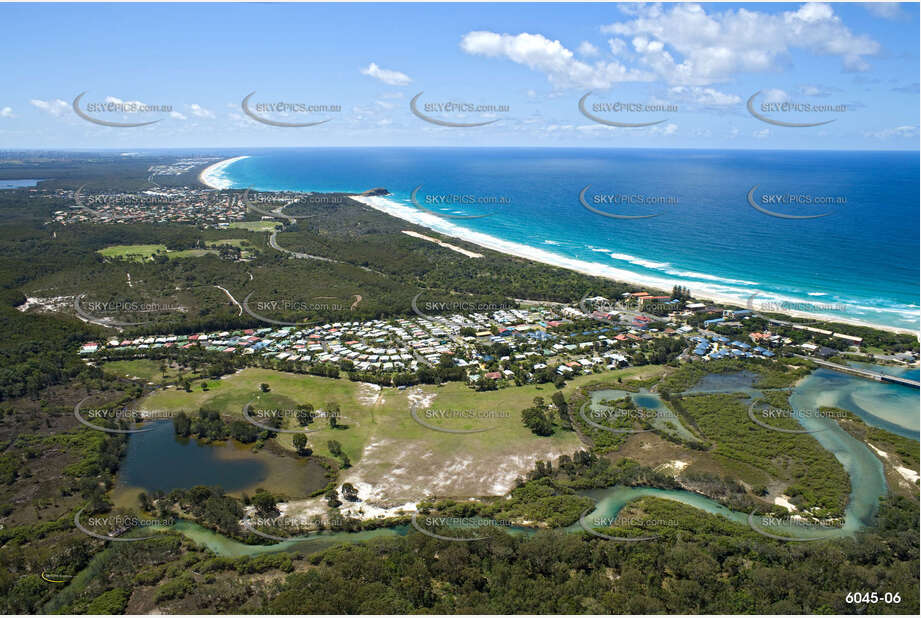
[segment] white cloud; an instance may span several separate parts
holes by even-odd
[[[170,112],[170,118],[181,120],[185,120],[188,118],[187,117],[179,112],[175,111],[171,111],[173,112]]]
[[[389,85],[396,86],[403,86],[407,85],[412,81],[410,77],[402,72],[380,68],[376,63],[371,62],[367,68],[361,70],[361,74],[370,76]]]
[[[873,15],[887,19],[896,19],[902,16],[902,13],[900,3],[896,2],[870,2],[864,3],[864,7]]]
[[[675,123],[669,123],[664,125],[656,125],[649,128],[649,132],[652,134],[658,134],[666,136],[676,134],[678,127]]]
[[[15,117],[13,113],[13,109],[7,105],[6,107],[0,108],[0,117],[7,118],[11,118]]]
[[[831,95],[832,91],[837,91],[837,88],[831,88],[816,84],[806,84],[800,86],[800,93],[806,96],[817,97],[826,97]]]
[[[598,62],[593,65],[574,59],[574,53],[556,40],[552,41],[539,34],[522,33],[517,35],[502,34],[486,31],[474,31],[466,34],[461,41],[461,49],[469,54],[490,57],[503,57],[534,70],[545,73],[550,83],[559,88],[607,88],[616,83],[631,81],[651,81],[653,76],[638,70],[628,68],[618,62]]]
[[[50,114],[58,117],[62,115],[70,109],[70,104],[64,100],[58,99],[51,101],[46,101],[38,99],[33,99],[29,102],[37,108]]]
[[[723,106],[734,105],[741,102],[741,98],[736,95],[724,93],[712,88],[680,86],[674,86],[668,90],[672,96],[686,100],[697,104],[711,106]]]
[[[622,55],[627,49],[627,45],[622,39],[612,38],[608,42],[611,53],[615,55]]]
[[[577,49],[579,54],[585,57],[593,57],[599,54],[598,48],[593,45],[587,41],[583,41]]]
[[[866,137],[878,139],[901,138],[917,138],[919,134],[919,126],[904,125],[892,128],[884,129],[878,131],[864,132],[864,136]]]
[[[788,102],[790,99],[789,95],[784,91],[780,89],[766,89],[761,91],[765,102],[768,103],[777,103]]]
[[[194,103],[187,106],[192,114],[195,116],[203,118],[214,118],[215,116],[213,112],[197,104]]]
[[[641,62],[669,83],[703,86],[727,80],[737,73],[773,71],[786,60],[793,49],[804,49],[816,54],[840,56],[846,71],[865,71],[870,67],[863,57],[878,53],[879,43],[864,35],[854,35],[839,19],[828,4],[806,3],[797,10],[774,14],[752,11],[745,8],[709,14],[698,4],[676,4],[665,7],[657,4],[643,5],[636,8],[634,19],[602,26],[603,32],[629,38]]]
[[[769,136],[771,133],[770,129],[767,128],[752,132],[754,137],[758,139],[763,139]]]

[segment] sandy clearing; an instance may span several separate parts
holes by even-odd
[[[793,512],[797,511],[797,507],[789,501],[791,497],[784,495],[782,495],[774,498],[774,504],[786,508],[788,511]]]
[[[484,255],[470,251],[469,251],[457,246],[426,235],[421,234],[417,232],[407,230],[403,230],[402,233],[410,236],[428,241],[449,249],[471,258],[482,258]]]

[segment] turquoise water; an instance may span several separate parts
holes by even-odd
[[[919,419],[921,412],[918,390],[908,386],[874,381],[820,368],[799,383],[794,390],[796,400],[791,399],[795,406],[800,406],[805,409],[817,409],[824,406],[841,408],[853,412],[869,424],[908,438],[919,440]],[[899,370],[895,368],[873,365],[863,365],[867,368],[877,371],[887,370],[892,374],[917,379],[918,370]]]
[[[179,532],[188,538],[221,556],[236,557],[248,556],[285,551],[310,553],[323,550],[340,543],[365,541],[377,538],[404,536],[409,530],[409,526],[402,526],[357,532],[325,532],[313,534],[307,539],[291,540],[268,545],[247,545],[189,521],[178,521],[168,528]]]
[[[919,269],[917,260],[919,228],[917,152],[730,151],[515,148],[438,149],[426,148],[338,148],[264,152],[234,163],[218,174],[222,186],[275,190],[358,192],[384,186],[393,194],[389,200],[370,200],[383,210],[437,230],[515,254],[666,289],[677,283],[689,286],[692,293],[736,299],[742,305],[755,292],[759,302],[809,303],[816,313],[875,324],[918,330]],[[842,195],[848,201],[829,216],[810,220],[790,221],[765,215],[748,206],[746,195],[755,184],[766,194]],[[660,216],[627,222],[594,214],[579,204],[579,193],[589,184],[592,196],[624,194],[677,199],[677,204],[661,208],[638,207]],[[410,193],[421,184],[420,196],[470,195],[478,199],[505,198],[503,206],[427,206],[442,214],[491,214],[484,218],[461,220],[429,215],[410,203]]]
[[[320,551],[337,544],[360,542],[380,538],[404,536],[411,531],[410,526],[399,526],[359,532],[325,532],[311,535],[306,539],[291,540],[268,545],[248,545],[234,540],[192,522],[178,521],[169,528],[222,556],[239,557],[287,551],[308,553]],[[676,501],[708,513],[719,515],[742,526],[749,527],[749,514],[734,511],[702,495],[682,490],[669,490],[645,487],[617,487],[581,492],[597,501],[595,508],[584,516],[583,521],[589,526],[598,519],[615,519],[619,513],[629,502],[644,497],[654,497]],[[788,524],[772,524],[766,529],[771,533],[794,538],[819,538],[848,535],[860,526],[855,526],[838,529],[825,529]],[[534,535],[536,529],[516,528],[508,531],[516,535]],[[585,533],[580,523],[576,522],[564,529],[571,533]]]
[[[649,419],[652,426],[658,429],[672,433],[691,441],[699,441],[697,437],[681,423],[680,419],[666,405],[657,394],[651,393],[648,389],[642,388],[636,393],[613,389],[593,391],[591,395],[591,406],[596,410],[603,400],[617,400],[629,396],[637,406],[655,411],[657,416]],[[601,421],[596,421],[603,425]]]

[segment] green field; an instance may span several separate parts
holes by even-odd
[[[157,253],[167,253],[167,246],[160,244],[137,244],[133,245],[117,245],[104,248],[96,251],[104,257],[137,261],[143,261],[147,260]]]
[[[96,251],[104,257],[139,262],[149,261],[154,255],[164,254],[170,259],[175,259],[201,257],[211,254],[216,255],[217,251],[210,249],[191,249],[175,251],[168,251],[166,246],[161,244],[138,244],[134,245],[115,245]]]
[[[251,231],[271,231],[275,228],[281,226],[281,223],[277,221],[245,221],[241,222],[233,222],[229,224],[229,228],[234,229],[245,229]]]
[[[336,439],[350,459],[353,467],[340,473],[340,480],[368,483],[389,500],[406,501],[428,494],[459,496],[495,495],[505,493],[519,476],[524,477],[537,460],[554,461],[562,454],[570,454],[583,446],[574,432],[561,430],[548,437],[538,437],[522,425],[520,414],[538,395],[548,401],[556,389],[551,384],[522,386],[478,393],[460,383],[416,386],[402,391],[391,388],[380,390],[368,384],[252,368],[208,382],[208,392],[196,385],[191,393],[170,389],[151,394],[141,405],[150,409],[196,409],[204,406],[229,415],[241,415],[245,404],[252,401],[251,416],[261,409],[290,409],[306,402],[321,410],[332,400],[340,406],[344,428],[331,429],[325,419],[319,418],[309,427],[308,442],[316,454],[331,457],[327,442]],[[596,381],[646,377],[662,368],[646,367],[578,377],[570,383],[569,389]],[[477,433],[446,433],[419,424],[409,413],[415,403],[418,416],[427,424],[446,429],[465,431],[487,429]],[[278,443],[292,450],[292,433],[279,434]],[[459,417],[441,418],[426,413],[432,410]],[[270,385],[268,394],[259,390],[262,383]],[[472,414],[484,415],[480,418],[468,418]],[[295,428],[291,418],[286,427]]]
[[[172,260],[173,259],[189,258],[202,257],[208,255],[217,255],[218,251],[211,249],[186,249],[188,250],[173,251],[167,252],[167,257]]]
[[[121,377],[125,377],[131,379],[139,379],[150,382],[159,383],[174,380],[177,374],[176,368],[167,367],[165,377],[161,370],[161,361],[145,359],[137,359],[135,360],[111,361],[100,364],[100,368],[105,371]]]

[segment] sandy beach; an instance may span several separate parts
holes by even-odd
[[[682,279],[641,275],[624,269],[559,255],[546,250],[498,238],[484,233],[468,230],[449,221],[385,197],[353,195],[352,199],[392,216],[426,227],[436,232],[495,251],[590,275],[647,288],[651,292],[658,290],[668,293],[675,285],[690,286],[696,299],[715,302],[729,306],[748,308],[748,298],[740,298],[721,285],[687,281]],[[789,309],[779,310],[772,309],[770,313],[808,319],[819,320],[867,327],[879,330],[918,335],[914,330],[875,324],[845,317]],[[756,312],[762,304],[802,304],[803,300],[778,295],[751,291],[755,294],[752,303]]]
[[[740,298],[738,292],[718,283],[690,282],[683,279],[643,275],[617,267],[559,255],[543,249],[505,240],[483,233],[469,230],[437,216],[400,203],[386,197],[353,195],[352,199],[384,213],[475,245],[509,255],[520,257],[586,274],[646,288],[651,292],[657,290],[667,293],[676,285],[690,286],[697,300],[707,300],[730,306],[746,308],[752,305],[755,310],[769,302],[774,308],[785,305],[802,305],[805,301],[795,298],[763,293],[753,289],[751,298]],[[837,323],[868,327],[891,332],[918,334],[914,330],[872,323],[835,314],[827,314],[789,309],[771,308],[771,313],[806,319],[821,320]],[[222,160],[207,167],[200,173],[199,180],[205,185],[215,189],[231,188],[232,182],[223,177],[224,170],[234,162],[250,157],[243,155]],[[469,257],[480,257],[480,255],[452,246],[451,249],[459,250]],[[425,240],[436,241],[427,236]]]
[[[200,173],[198,178],[201,183],[213,189],[225,189],[230,188],[231,182],[222,178],[222,173],[228,166],[237,161],[244,159],[249,158],[249,154],[235,157],[222,160],[207,167]]]

